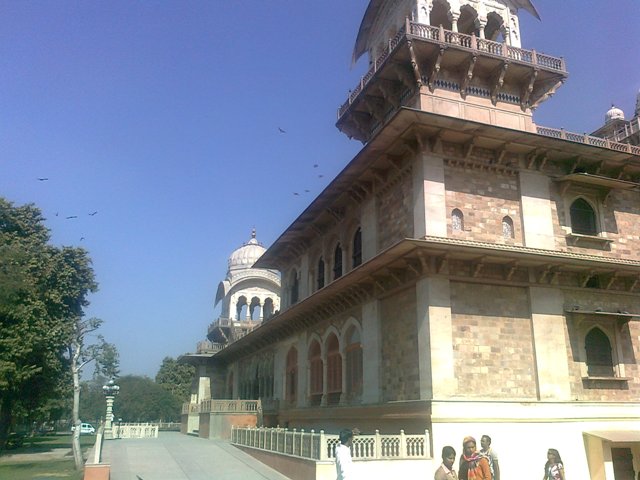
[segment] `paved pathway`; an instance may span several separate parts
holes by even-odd
[[[204,439],[173,432],[160,432],[159,437],[155,439],[117,439],[104,441],[102,462],[111,464],[111,480],[242,480],[287,480],[289,479],[224,441]]]

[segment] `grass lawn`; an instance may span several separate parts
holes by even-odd
[[[4,479],[19,480],[50,480],[59,479],[82,480],[82,472],[75,472],[73,459],[62,459],[64,460],[44,461],[24,461],[17,463],[0,463],[0,478]]]
[[[46,480],[61,479],[82,480],[82,473],[75,471],[73,458],[71,454],[72,437],[70,433],[61,435],[27,437],[21,447],[4,451],[0,456],[0,479],[23,480]],[[96,436],[92,435],[82,435],[80,439],[83,452],[95,443]]]

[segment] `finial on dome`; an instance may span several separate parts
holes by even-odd
[[[252,235],[251,233],[252,239],[254,239],[256,238],[256,231],[255,226],[252,230]]]
[[[619,119],[624,120],[625,116],[623,111],[615,106],[613,103],[611,107],[606,113],[605,116],[605,124],[617,119]]]

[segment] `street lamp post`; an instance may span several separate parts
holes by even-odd
[[[105,423],[104,438],[109,439],[113,438],[112,426],[113,424],[113,405],[115,396],[119,393],[120,387],[115,384],[114,380],[110,380],[107,384],[103,386],[103,392],[106,398],[106,412]]]

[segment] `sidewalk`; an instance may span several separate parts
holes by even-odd
[[[111,480],[285,480],[289,479],[224,441],[203,439],[174,432],[161,432],[156,439],[117,439],[103,441],[102,462],[111,464]]]

